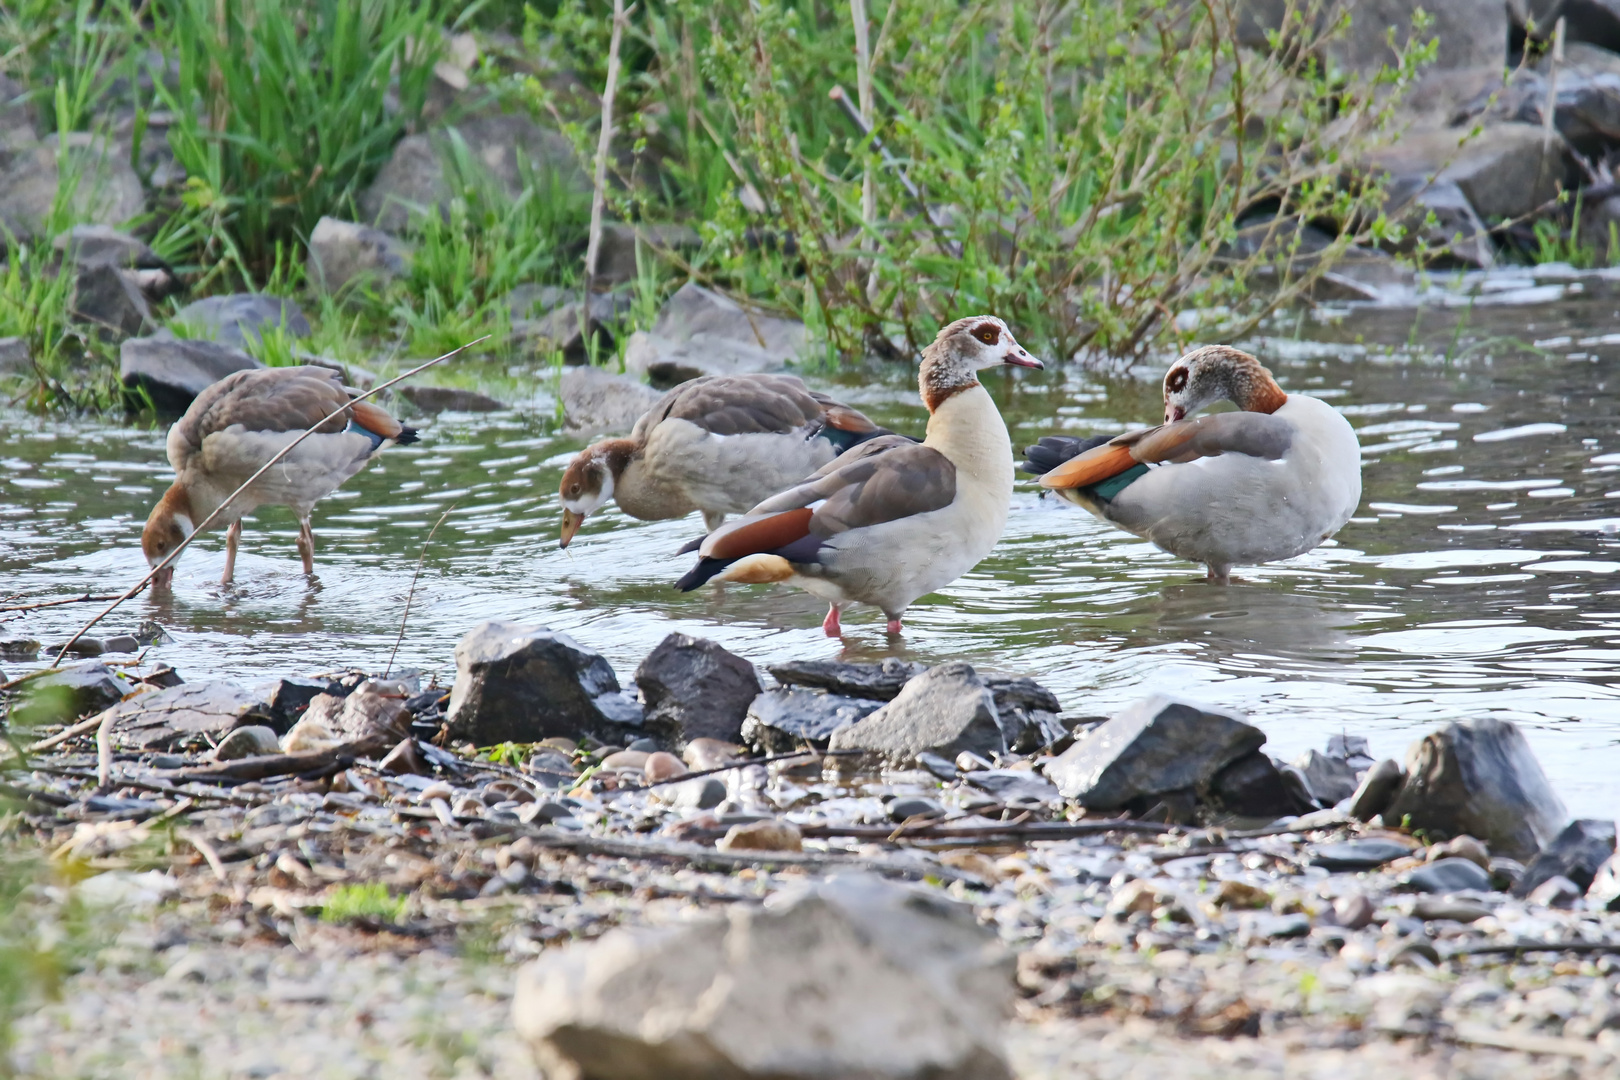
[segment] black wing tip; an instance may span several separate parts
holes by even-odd
[[[1024,451],[1026,459],[1019,467],[1024,471],[1036,475],[1041,475],[1087,451],[1110,441],[1114,437],[1109,435],[1098,435],[1083,439],[1072,436],[1042,436],[1035,445],[1027,446]]]
[[[700,559],[696,565],[676,582],[674,587],[680,592],[690,592],[700,587],[725,569],[733,560],[718,559],[705,557]]]
[[[418,430],[407,426],[402,428],[400,432],[394,439],[395,443],[401,445],[410,445],[418,442],[420,438]]]
[[[698,551],[707,536],[700,536],[688,542],[679,549],[675,554],[682,555],[694,553]]]

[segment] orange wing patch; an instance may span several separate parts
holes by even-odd
[[[825,410],[823,414],[824,422],[829,426],[842,431],[853,433],[865,433],[877,430],[876,425],[863,414],[846,406],[834,405]]]
[[[798,508],[751,520],[746,518],[722,527],[706,539],[699,552],[701,557],[725,560],[735,560],[751,554],[773,551],[807,535],[813,512],[810,508]]]
[[[395,439],[401,432],[404,427],[385,410],[368,402],[355,402],[350,407],[355,423],[359,426],[385,439]]]
[[[1076,457],[1041,476],[1038,481],[1047,489],[1078,489],[1096,484],[1126,471],[1139,463],[1129,446],[1108,443],[1094,448]]]

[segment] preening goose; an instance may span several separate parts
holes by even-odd
[[[760,503],[746,515],[710,533],[697,546],[700,562],[676,584],[687,592],[712,579],[750,583],[786,581],[830,602],[823,628],[829,636],[840,636],[840,608],[853,601],[875,605],[887,615],[889,633],[900,633],[902,612],[916,599],[951,582],[978,563],[998,542],[1007,519],[1014,475],[1009,435],[993,400],[976,378],[977,371],[1001,365],[1041,368],[998,318],[978,315],[945,326],[924,353],[919,376],[920,394],[931,415],[921,445],[896,435],[873,439],[848,451],[799,484]]]
[[[143,552],[151,565],[157,565],[236,489],[284,447],[325,416],[331,418],[227,508],[216,523],[229,522],[226,565],[220,584],[231,582],[243,516],[264,505],[285,505],[293,510],[301,525],[297,545],[306,575],[313,572],[313,537],[310,520],[313,505],[362,469],[374,453],[391,444],[416,442],[416,430],[401,425],[385,410],[368,402],[352,402],[337,372],[322,367],[304,366],[253,370],[235,373],[205,389],[169,431],[166,452],[177,477],[150,514],[142,535]],[[167,585],[173,577],[173,563],[154,578],[154,586]]]
[[[1207,565],[1210,582],[1227,583],[1232,567],[1289,558],[1307,552],[1334,535],[1354,513],[1361,495],[1360,450],[1353,428],[1338,412],[1318,398],[1284,392],[1256,358],[1233,348],[1208,345],[1179,358],[1164,377],[1165,424],[1109,438],[1046,437],[1026,451],[1025,470],[1041,474],[1040,483],[1073,503],[1177,556]],[[1218,400],[1231,400],[1241,411],[1186,419],[1201,408]]]
[[[741,514],[768,496],[801,479],[851,447],[886,432],[856,410],[810,389],[795,375],[755,374],[732,376],[704,376],[679,385],[658,401],[637,421],[629,438],[602,440],[582,451],[569,465],[559,485],[563,511],[561,546],[566,547],[586,517],[612,498],[630,516],[643,520],[666,520],[701,511],[708,531],[717,528],[728,514]]]

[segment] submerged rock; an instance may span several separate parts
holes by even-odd
[[[830,750],[864,750],[892,765],[909,766],[919,753],[927,752],[953,758],[963,750],[985,755],[1006,753],[1008,748],[999,723],[994,698],[971,666],[962,662],[937,666],[908,682],[893,700],[853,725],[835,730],[828,742]]]
[[[801,1080],[854,1077],[870,1080],[999,1080],[1010,1077],[1001,1044],[1013,997],[1012,966],[990,931],[977,924],[971,909],[867,875],[846,875],[773,900],[765,907],[734,905],[724,916],[667,928],[612,931],[595,942],[552,950],[520,972],[513,1004],[514,1022],[547,1075],[686,1080],[720,1077]]]
[[[834,732],[855,723],[883,706],[883,702],[810,690],[787,688],[773,688],[760,694],[750,703],[741,729],[740,740],[768,754],[788,753],[807,745],[824,749]]]
[[[1415,742],[1407,753],[1406,783],[1384,816],[1394,822],[1409,816],[1411,827],[1452,836],[1465,833],[1486,842],[1492,850],[1520,859],[1531,858],[1563,828],[1569,817],[1518,728],[1510,722],[1489,717],[1452,724]]]
[[[710,738],[733,742],[738,740],[751,703],[762,693],[762,685],[752,664],[714,642],[676,632],[666,637],[638,666],[635,677],[649,719],[673,726],[682,741],[698,738]]]
[[[1206,789],[1220,769],[1255,751],[1266,741],[1264,733],[1236,716],[1157,696],[1134,704],[1092,730],[1044,768],[1066,797],[1074,798],[1089,808],[1115,810],[1147,797],[1185,789]]]
[[[1614,855],[1616,846],[1616,827],[1613,821],[1579,819],[1572,822],[1547,845],[1526,868],[1524,873],[1512,890],[1515,896],[1526,897],[1546,881],[1556,876],[1567,878],[1583,892],[1592,885],[1599,870]]]
[[[240,350],[209,341],[154,337],[126,339],[120,346],[120,374],[124,388],[145,394],[159,413],[182,414],[202,390],[230,374],[265,366]]]
[[[641,707],[622,693],[614,670],[602,656],[581,646],[567,634],[543,628],[490,620],[474,628],[456,645],[457,674],[446,716],[452,736],[483,746],[504,742],[534,743],[553,736],[574,739],[587,735],[613,740],[642,726]]]
[[[509,408],[506,404],[490,396],[472,390],[432,386],[407,385],[400,388],[400,394],[418,408],[431,413],[447,411],[480,413],[501,411]]]

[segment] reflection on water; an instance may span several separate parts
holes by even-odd
[[[688,563],[673,553],[701,530],[698,521],[636,523],[611,510],[591,520],[567,552],[556,549],[556,480],[578,443],[557,435],[545,395],[513,413],[425,419],[421,444],[394,449],[315,512],[318,581],[312,586],[300,574],[291,515],[271,508],[250,519],[234,585],[221,590],[222,542],[209,538],[186,554],[171,598],[140,597],[112,618],[111,632],[155,616],[177,639],[156,653],[192,678],[216,673],[254,682],[272,675],[387,662],[424,537],[441,515],[448,515],[427,553],[399,662],[448,676],[456,639],[480,618],[545,622],[604,652],[624,677],[663,635],[676,630],[712,637],[760,663],[791,657],[965,659],[985,668],[1040,676],[1076,715],[1100,715],[1150,691],[1178,693],[1245,710],[1267,729],[1273,752],[1290,756],[1344,729],[1370,735],[1375,751],[1398,756],[1419,730],[1448,719],[1491,714],[1520,720],[1574,812],[1614,814],[1620,770],[1620,335],[1608,334],[1620,304],[1595,286],[1539,308],[1500,303],[1423,312],[1365,309],[1336,324],[1295,323],[1251,343],[1285,386],[1326,397],[1358,427],[1365,468],[1364,504],[1336,542],[1288,563],[1239,571],[1243,581],[1223,589],[1202,584],[1202,572],[1021,483],[1003,544],[971,574],[911,609],[904,641],[889,642],[876,612],[856,612],[844,647],[820,636],[821,604],[795,590],[730,586],[682,596],[668,587]],[[0,594],[32,599],[110,589],[142,573],[138,531],[169,474],[160,427],[40,417],[0,411]],[[1049,432],[1106,433],[1157,415],[1157,382],[1067,372],[990,378],[1020,445]],[[897,430],[920,431],[924,417],[905,370],[839,376],[837,393]],[[0,637],[64,638],[83,616],[76,607],[29,614],[0,625]]]

